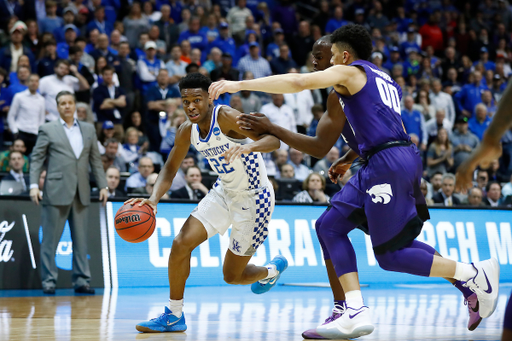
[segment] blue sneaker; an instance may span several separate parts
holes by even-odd
[[[184,315],[184,312],[180,318],[178,318],[172,314],[171,310],[166,306],[165,308],[165,312],[158,317],[154,318],[149,321],[142,322],[136,325],[136,329],[141,332],[151,333],[164,332],[184,332],[187,328]]]
[[[267,266],[271,266],[275,267],[278,273],[275,277],[258,281],[252,284],[251,287],[252,292],[256,294],[262,294],[267,292],[273,287],[274,287],[281,274],[286,270],[288,266],[288,262],[286,258],[278,254]]]

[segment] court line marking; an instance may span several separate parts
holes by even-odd
[[[103,270],[104,280],[104,286],[105,292],[110,290],[111,287],[110,276],[109,253],[108,250],[107,231],[105,213],[106,207],[99,206],[100,224],[101,247],[102,257]]]
[[[27,219],[25,214],[22,214],[23,224],[24,222],[24,227],[27,239],[27,244],[28,242],[30,256],[33,269],[36,269],[36,264],[34,255],[33,248],[29,232],[28,226]]]
[[[113,213],[113,207],[112,202],[107,202],[107,220],[108,234],[109,244],[110,256],[111,270],[112,288],[118,288],[118,278],[117,259],[115,243],[115,233],[113,224],[114,220]]]

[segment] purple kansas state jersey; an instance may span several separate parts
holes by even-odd
[[[348,125],[352,131],[362,156],[365,156],[369,151],[377,146],[387,142],[396,141],[410,141],[409,137],[404,130],[402,124],[400,103],[402,95],[402,91],[399,85],[395,82],[385,73],[379,70],[378,67],[371,63],[363,60],[358,60],[349,65],[352,66],[362,66],[367,76],[367,81],[365,85],[359,92],[352,96],[348,97],[336,93],[344,110],[347,120]]]
[[[357,141],[351,128],[347,121],[343,128],[342,133],[342,137],[349,147],[355,152],[359,155],[360,155],[359,147]]]

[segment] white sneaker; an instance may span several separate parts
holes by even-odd
[[[316,328],[316,332],[322,336],[331,339],[338,339],[355,338],[373,333],[374,327],[371,321],[371,315],[369,307],[365,306],[360,307],[362,308],[356,309],[347,306],[343,315],[336,319],[328,323],[321,325]]]
[[[476,276],[468,280],[464,285],[467,287],[477,295],[479,304],[479,313],[482,318],[486,318],[492,315],[496,308],[499,291],[499,280],[500,268],[497,260],[493,258],[491,259],[475,263],[471,263],[477,272]]]

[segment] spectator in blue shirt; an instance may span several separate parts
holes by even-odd
[[[396,64],[404,64],[401,62],[400,55],[400,51],[398,47],[394,46],[393,45],[390,49],[390,57],[384,64],[383,62],[383,67],[391,71]]]
[[[205,52],[208,45],[208,40],[205,34],[199,33],[200,25],[200,19],[196,17],[191,17],[189,24],[189,30],[185,31],[181,33],[179,39],[180,44],[183,40],[187,40],[191,43],[191,48],[197,48],[201,50],[201,52]]]
[[[58,43],[65,42],[65,29],[64,27],[69,24],[74,24],[74,21],[77,13],[75,8],[70,6],[69,6],[64,9],[63,13],[64,25],[54,30],[53,33],[54,37],[57,42]],[[77,37],[81,35],[80,29],[76,28],[76,31]]]
[[[330,34],[334,32],[337,29],[348,24],[348,22],[347,21],[343,19],[343,10],[341,6],[337,6],[334,11],[334,17],[329,20],[326,25],[325,30],[326,34]]]
[[[485,131],[489,125],[491,121],[487,114],[487,110],[484,104],[480,103],[476,105],[475,116],[469,119],[468,124],[469,130],[478,137],[481,142]]]
[[[56,48],[56,43],[54,39],[50,39],[45,43],[44,48],[44,57],[39,60],[37,66],[37,72],[41,78],[45,76],[50,75],[54,73],[54,66],[57,59]]]
[[[206,26],[201,27],[201,28],[198,33],[204,34],[207,38],[209,44],[219,37],[219,31],[217,27],[217,19],[215,15],[216,14],[209,14],[207,18],[207,21]]]
[[[46,17],[40,20],[38,24],[39,28],[39,32],[42,34],[47,33],[53,33],[55,29],[56,29],[62,26],[64,22],[62,18],[56,15],[57,9],[57,3],[54,1],[46,1]]]
[[[294,68],[298,68],[296,62],[290,57],[290,53],[288,45],[284,44],[280,46],[280,56],[271,60],[270,64],[272,70],[274,74],[282,74],[287,73],[289,69]]]
[[[0,49],[0,67],[7,71],[8,74],[13,71],[17,71],[17,63],[20,55],[24,55],[28,56],[31,66],[31,70],[35,70],[35,58],[29,47],[23,46],[23,38],[25,33],[27,29],[26,25],[22,21],[18,21],[10,28],[10,44],[7,44],[4,48]],[[16,51],[15,55],[17,55],[16,59],[17,60],[13,61],[13,51]]]
[[[210,73],[217,68],[221,66],[222,66],[222,62],[221,58],[222,56],[222,52],[220,49],[216,48],[212,48],[209,55],[208,60],[205,61],[202,66],[203,67]]]
[[[30,75],[30,71],[29,67],[25,66],[18,66],[17,76],[18,82],[12,84],[7,88],[6,93],[7,91],[6,98],[6,105],[11,106],[14,95],[27,89],[28,89],[28,79]]]
[[[100,33],[107,34],[109,37],[114,28],[112,23],[109,22],[105,20],[105,11],[104,7],[99,6],[94,12],[94,17],[95,19],[90,22],[87,26],[87,32],[89,32],[93,30],[93,29],[97,29]]]
[[[107,35],[102,33],[98,38],[97,49],[93,50],[90,54],[96,61],[100,57],[105,57],[107,64],[116,67],[116,72],[120,72],[119,68],[120,64],[118,56],[113,53],[110,49],[109,44],[109,39]]]
[[[160,59],[156,58],[156,43],[152,41],[147,41],[145,47],[146,56],[142,58],[137,61],[137,74],[141,82],[141,89],[144,95],[149,88],[157,83],[157,76],[160,69],[165,68],[165,64]]]
[[[266,51],[266,56],[269,61],[275,58],[279,57],[280,53],[279,51],[279,47],[284,43],[284,31],[280,28],[278,28],[274,30],[274,41],[268,44]]]
[[[488,50],[484,45],[480,50],[480,59],[472,64],[475,66],[481,63],[484,66],[485,70],[491,70],[495,71],[496,67],[495,63],[489,60],[489,54]]]
[[[400,50],[401,56],[404,60],[408,57],[411,50],[415,50],[417,52],[421,51],[421,47],[417,44],[416,39],[416,31],[413,27],[409,27],[407,33],[407,40],[404,42],[400,44]]]
[[[246,30],[246,34],[245,43],[240,46],[237,50],[234,60],[235,64],[236,63],[242,58],[248,54],[250,49],[250,44],[258,41],[258,37],[257,33],[253,30]]]
[[[416,75],[418,74],[420,70],[419,55],[419,50],[409,49],[409,52],[407,60],[403,63],[403,76],[406,78],[412,75]]]
[[[478,71],[474,71],[470,78],[470,80],[472,76],[472,82],[468,84],[464,85],[460,91],[454,95],[454,99],[459,111],[466,117],[471,117],[477,104],[481,102],[481,94],[488,88],[482,84],[482,74]]]
[[[419,140],[419,146],[420,150],[425,151],[427,146],[428,138],[428,134],[426,133],[425,122],[424,116],[418,111],[413,109],[414,101],[412,96],[406,96],[404,100],[404,108],[401,113],[401,117],[405,128],[408,134],[414,134],[418,136]]]
[[[71,24],[64,26],[65,34],[65,42],[58,43],[57,46],[57,55],[59,59],[68,59],[69,55],[69,47],[74,45],[77,36],[76,35],[76,26],[72,24]]]
[[[209,44],[210,51],[214,47],[218,48],[225,53],[227,52],[232,56],[234,56],[236,52],[236,47],[234,39],[230,36],[229,27],[228,23],[224,22],[219,23],[219,36],[214,41]]]

